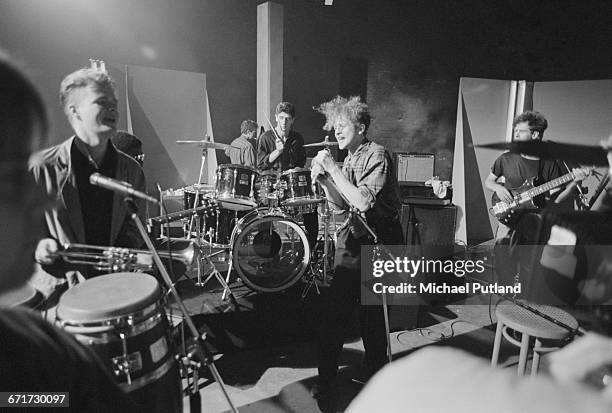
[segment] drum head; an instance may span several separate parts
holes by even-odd
[[[152,276],[142,273],[115,273],[97,277],[90,279],[71,288],[61,296],[57,309],[57,315],[60,320],[72,323],[92,323],[124,316],[142,310],[159,299],[161,292],[158,281]]]
[[[281,291],[289,287],[299,280],[308,266],[310,258],[310,250],[305,232],[297,223],[282,215],[262,215],[259,210],[257,214],[252,214],[247,216],[239,223],[234,232],[233,241],[233,264],[244,283],[251,288],[258,291],[271,292]]]

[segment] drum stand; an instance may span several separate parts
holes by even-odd
[[[238,305],[235,297],[228,284],[216,267],[210,258],[217,255],[226,252],[223,250],[207,255],[202,256],[206,261],[212,268],[212,270],[205,280],[201,282],[201,270],[202,269],[198,268],[198,281],[194,284],[201,287],[205,286],[214,276],[223,288],[222,299],[224,301],[227,293],[232,303],[238,308]],[[230,274],[232,263],[230,262],[228,270],[228,274]],[[201,263],[198,263],[199,267],[201,266]],[[230,255],[230,260],[231,260],[231,254]]]
[[[206,160],[207,152],[208,149],[202,149],[202,153],[201,162],[198,181],[195,190],[194,200],[193,202],[192,209],[196,208],[198,202],[200,191],[200,185],[202,181],[203,177],[205,164]],[[189,237],[192,233],[193,225],[195,220],[195,216],[193,216],[190,221],[188,232]]]
[[[192,338],[192,342],[187,348],[185,357],[186,363],[193,368],[193,378],[190,389],[192,405],[192,409],[200,410],[200,405],[194,406],[193,403],[199,401],[199,390],[197,380],[199,369],[203,366],[208,367],[213,378],[218,384],[232,412],[237,413],[238,412],[214,363],[212,354],[207,350],[204,341],[207,335],[199,333],[194,323],[176,289],[159,255],[137,213],[137,208],[132,198],[126,196],[125,200],[132,220],[136,225],[151,254],[156,265],[168,289],[174,298],[179,307]]]
[[[211,272],[203,282],[202,279],[202,262],[198,259],[197,272],[197,282],[194,284],[199,287],[203,287],[214,277],[216,278],[224,289],[222,299],[225,300],[226,292],[229,292],[229,296],[232,302],[236,304],[235,296],[233,294],[227,283],[223,278],[210,258],[225,251],[219,251],[208,255],[202,255],[203,259],[213,268]],[[190,239],[193,233],[193,226],[196,225],[196,236],[197,242],[200,252],[202,252],[202,237],[200,221],[200,217],[197,214],[191,217],[188,228],[187,239]],[[195,189],[195,193],[192,208],[193,210],[197,207],[200,191],[200,184],[203,178],[205,164],[208,149],[204,148],[202,152],[201,162],[197,187]],[[231,255],[230,257],[230,268],[228,271],[228,277],[231,270]],[[219,227],[218,223],[219,213],[217,213],[217,231]]]
[[[203,254],[204,247],[202,245],[202,234],[200,228],[201,228],[198,216],[196,219],[196,234],[198,247],[202,258],[197,261],[197,280],[194,284],[198,287],[204,287],[213,277],[216,278],[219,283],[223,288],[223,292],[222,299],[225,300],[226,292],[227,292],[232,303],[237,307],[238,305],[235,297],[228,284],[216,267],[212,261],[211,258],[215,256],[226,252],[225,250],[221,250],[208,254]],[[202,280],[203,276],[202,271],[202,261],[206,261],[206,263],[212,267],[211,271],[206,277],[206,279]],[[231,270],[231,251],[230,253],[230,266],[228,270],[228,276]],[[217,219],[217,225],[218,223],[218,217]]]
[[[330,243],[332,240],[331,235],[329,232],[329,222],[332,214],[327,199],[325,199],[325,207],[323,215],[322,213],[324,227],[323,236],[323,254],[316,264],[323,260],[322,270],[318,267],[315,268],[311,263],[311,273],[307,280],[307,284],[302,294],[302,300],[306,297],[311,288],[314,286],[317,294],[320,294],[319,285],[317,282],[319,279],[323,286],[328,286],[328,271],[330,271],[329,259],[330,253]],[[313,247],[312,255],[314,255],[317,249]],[[322,271],[322,275],[319,273]]]

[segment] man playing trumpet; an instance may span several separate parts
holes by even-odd
[[[90,267],[69,265],[58,258],[57,252],[63,244],[76,243],[100,246],[138,247],[143,245],[135,224],[131,220],[122,196],[91,184],[90,175],[95,172],[133,185],[134,189],[144,192],[145,186],[144,174],[138,162],[115,148],[111,141],[117,130],[118,116],[114,82],[105,72],[94,69],[80,69],[68,75],[60,84],[60,103],[75,134],[62,143],[33,155],[29,165],[38,185],[57,200],[56,204],[45,211],[46,237],[39,241],[35,252],[36,268],[32,283],[47,297],[65,285],[70,286],[98,274]],[[140,212],[144,211],[142,201],[136,200]]]

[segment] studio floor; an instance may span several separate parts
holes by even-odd
[[[356,321],[347,328],[347,337],[341,357],[341,368],[336,388],[331,396],[317,400],[310,395],[310,387],[317,381],[316,361],[317,350],[314,330],[319,315],[315,311],[318,294],[311,292],[303,299],[304,284],[299,283],[293,288],[279,294],[255,294],[237,282],[231,285],[238,302],[234,305],[221,300],[219,288],[204,293],[189,283],[184,283],[178,287],[200,331],[207,331],[209,349],[216,354],[214,364],[224,381],[228,393],[236,407],[242,412],[343,412],[363,387],[360,367],[364,351],[362,342],[357,333]],[[495,308],[498,298],[490,295],[474,295],[451,303],[412,307],[394,307],[390,309],[391,345],[394,359],[404,357],[426,346],[447,346],[462,349],[490,361],[495,333]],[[204,412],[224,412],[230,409],[218,383],[206,376],[200,380],[200,401],[195,401]],[[503,340],[500,358],[500,368],[516,368],[518,361],[518,349]],[[574,314],[583,325],[591,322],[585,314]],[[184,400],[184,411],[198,411],[190,408],[190,400],[187,396]],[[546,363],[545,356],[541,365],[545,375]]]

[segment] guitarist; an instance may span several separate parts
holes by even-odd
[[[544,160],[527,155],[508,152],[499,156],[495,161],[492,167],[491,172],[485,181],[485,186],[496,194],[500,201],[508,203],[512,202],[513,196],[510,190],[514,188],[519,188],[528,179],[536,177],[534,185],[540,185],[564,175],[570,171],[562,164],[552,160]],[[548,125],[546,118],[539,112],[527,111],[518,115],[513,122],[513,141],[525,141],[533,139],[541,140]],[[563,203],[564,206],[571,207],[570,197],[577,183],[586,177],[586,170],[575,168],[571,171],[577,174],[576,179],[562,190],[556,188],[544,195],[543,199],[535,199],[536,205],[541,208],[545,207],[547,202],[553,200],[557,204]],[[497,234],[497,239],[503,238],[508,234],[509,228],[518,225],[518,217],[513,217],[500,223]],[[499,181],[503,178],[503,184]]]
[[[507,152],[497,158],[492,167],[491,172],[485,181],[485,186],[496,194],[500,201],[510,203],[514,199],[510,189],[519,187],[528,179],[536,177],[535,185],[540,185],[569,173],[566,166],[554,160],[546,160],[522,154]],[[497,244],[506,245],[527,245],[537,243],[536,239],[540,220],[538,210],[522,210],[500,223],[496,234]],[[496,261],[496,271],[501,281],[508,285],[518,281],[519,273],[524,282],[523,292],[528,291],[527,278],[532,272],[532,268],[535,257],[536,249],[529,249],[529,254],[520,254],[521,249],[503,247],[495,249],[499,257]],[[513,139],[523,141],[534,139],[541,140],[548,125],[546,118],[539,112],[527,111],[518,115],[513,122]],[[545,207],[547,202],[553,202],[563,208],[571,208],[572,203],[568,197],[573,191],[578,181],[584,179],[588,173],[583,169],[574,168],[572,172],[576,173],[576,178],[564,189],[552,190],[541,198],[534,201],[539,208]],[[503,185],[500,181],[503,176]]]

